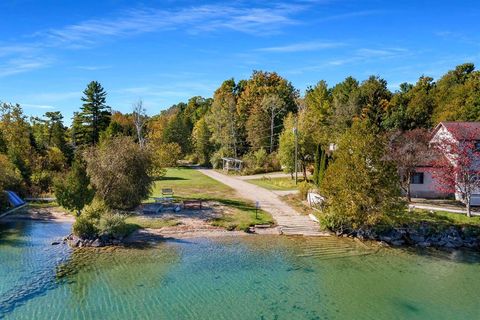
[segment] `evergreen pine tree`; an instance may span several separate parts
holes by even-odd
[[[111,115],[110,107],[106,106],[106,92],[99,82],[95,81],[91,81],[83,92],[84,96],[80,99],[84,102],[81,109],[81,112],[75,115],[74,122],[76,127],[74,132],[75,138],[76,145],[94,145],[99,141],[100,133],[108,127]]]

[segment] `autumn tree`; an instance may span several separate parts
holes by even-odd
[[[201,118],[201,119],[197,121],[192,132],[192,139],[195,151],[196,156],[198,160],[201,165],[208,165],[210,161],[210,157],[213,150],[213,146],[210,140],[211,136],[211,133],[207,124],[205,118]]]
[[[447,121],[480,121],[480,71],[475,71],[475,67],[473,63],[466,63],[456,67],[455,69],[449,71],[437,81],[435,91],[435,99],[436,107],[433,114],[434,122]]]
[[[271,135],[268,134],[271,128],[271,120],[262,106],[265,96],[276,95],[283,103],[282,112],[276,115],[274,123],[274,134],[277,135],[282,131],[283,119],[289,112],[297,112],[297,107],[296,100],[298,97],[298,92],[291,83],[274,72],[270,72],[254,71],[251,77],[246,83],[240,96],[237,103],[240,124],[245,127],[247,140],[253,151],[257,150],[263,147],[270,147],[270,141]],[[277,142],[276,138],[273,144],[274,146]]]
[[[149,174],[152,168],[152,162],[151,155],[147,150],[143,149],[130,137],[114,137],[97,146],[90,147],[85,153],[86,169],[92,185],[94,187],[96,196],[103,201],[110,208],[123,210],[132,208],[140,204],[141,200],[145,199],[149,196],[153,182]]]
[[[303,127],[298,124],[304,122],[305,113],[303,109],[299,111],[297,125],[295,122],[295,115],[291,112],[284,120],[284,127],[279,139],[280,143],[278,152],[281,163],[285,168],[292,173],[294,173],[295,149],[294,138],[295,140],[295,128],[297,128],[298,160],[299,169],[301,169],[303,173],[303,179],[307,180],[307,165],[312,162],[314,158],[315,144],[312,138]]]
[[[229,156],[236,157],[247,146],[242,143],[244,130],[241,126],[241,122],[237,107],[237,102],[239,95],[239,87],[232,78],[223,82],[221,86],[215,91],[212,105],[210,111],[206,116],[205,120],[211,133],[211,141],[216,147],[217,151],[223,156]]]
[[[426,129],[415,129],[414,130],[402,132],[400,131],[396,131],[390,134],[389,141],[388,151],[387,155],[388,159],[394,162],[398,170],[400,178],[400,185],[406,196],[409,203],[411,200],[410,186],[412,177],[416,171],[418,167],[424,166],[428,166],[432,160],[432,153],[429,147],[429,143],[431,135]]]
[[[385,157],[387,144],[384,137],[375,133],[368,121],[354,122],[352,129],[349,129],[339,138],[333,161],[326,170],[326,174],[320,189],[322,194],[326,199],[324,221],[331,229],[342,232],[377,223],[385,215],[397,213],[404,211],[404,205],[400,198],[400,190],[398,184],[398,177],[395,165],[392,161]]]

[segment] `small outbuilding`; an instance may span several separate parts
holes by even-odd
[[[242,170],[243,166],[243,161],[239,159],[226,157],[224,158],[222,158],[223,170],[226,171],[238,171]]]

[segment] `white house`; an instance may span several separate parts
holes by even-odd
[[[432,134],[431,144],[437,143],[443,141],[450,140],[453,142],[458,142],[467,140],[470,141],[474,140],[477,148],[480,151],[480,122],[442,122],[437,125]],[[411,196],[419,198],[442,198],[455,196],[456,200],[462,200],[460,194],[446,194],[439,191],[437,187],[439,182],[434,179],[429,169],[430,164],[428,162],[421,166],[418,167],[410,182]],[[471,205],[480,205],[480,189],[472,196]],[[475,154],[480,164],[480,152],[476,153]],[[452,155],[445,154],[446,158],[450,158]]]

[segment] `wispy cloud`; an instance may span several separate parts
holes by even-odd
[[[52,59],[44,57],[34,57],[27,55],[29,56],[20,56],[17,58],[7,59],[4,63],[0,64],[0,77],[4,77],[26,72],[47,67],[52,63]]]
[[[384,48],[380,49],[366,48],[361,48],[353,51],[353,54],[347,57],[327,61],[326,65],[334,66],[338,66],[348,64],[374,59],[383,59],[394,58],[404,56],[410,52],[406,49],[402,48]]]
[[[459,42],[466,43],[464,44],[475,45],[477,48],[480,44],[480,43],[476,37],[473,37],[464,33],[451,31],[440,31],[433,34],[438,37],[447,40],[453,40]]]
[[[56,29],[52,29],[35,33],[37,37],[45,38],[50,46],[62,45],[76,48],[90,46],[103,39],[151,32],[182,29],[192,33],[209,32],[228,29],[234,31],[262,35],[277,31],[287,25],[299,23],[294,17],[296,13],[306,10],[311,4],[307,3],[287,4],[272,3],[261,6],[243,6],[235,2],[228,5],[206,5],[194,6],[173,10],[168,10],[149,8],[138,8],[126,10],[113,17],[89,20]]]
[[[290,53],[295,52],[311,51],[315,51],[325,49],[335,48],[340,47],[345,45],[345,43],[338,42],[322,41],[312,41],[308,42],[304,42],[291,44],[282,46],[278,46],[262,48],[256,50],[256,51],[265,52]]]
[[[361,63],[367,63],[373,61],[377,61],[389,59],[404,58],[407,56],[412,54],[408,49],[402,48],[359,48],[351,50],[349,55],[329,60],[323,61],[319,63],[288,71],[289,74],[301,74],[307,72],[317,71],[333,67],[338,67],[346,65]]]
[[[327,22],[336,20],[349,19],[353,18],[360,17],[375,15],[382,14],[386,13],[386,11],[380,10],[364,10],[362,11],[357,11],[349,12],[333,15],[322,17],[321,17],[315,20],[318,22]]]
[[[300,23],[296,15],[323,1],[270,2],[254,5],[248,4],[242,1],[236,1],[225,4],[201,5],[183,7],[169,10],[145,7],[128,9],[110,15],[104,14],[105,18],[91,19],[53,29],[41,30],[30,36],[31,43],[0,44],[0,55],[6,62],[0,65],[0,77],[26,72],[49,66],[56,50],[88,48],[98,45],[106,41],[113,41],[117,38],[132,36],[145,33],[178,30],[193,34],[222,31],[227,30],[261,36],[279,32],[286,26]],[[98,66],[79,66],[79,68],[90,71],[99,70]]]
[[[19,103],[21,106],[30,108],[45,109],[54,109],[54,106],[48,105],[29,104],[27,103]]]

